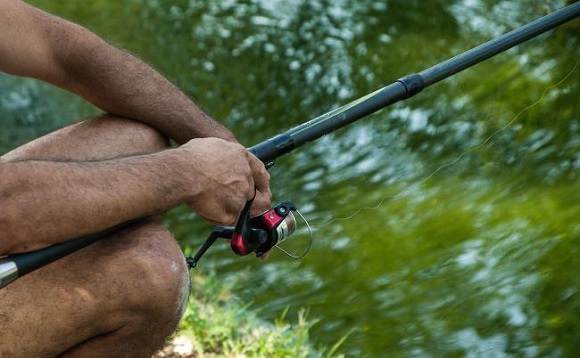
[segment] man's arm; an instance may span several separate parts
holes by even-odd
[[[160,213],[182,203],[187,203],[202,217],[221,224],[233,224],[246,201],[254,195],[254,187],[267,192],[269,177],[261,162],[240,145],[215,138],[202,138],[193,140],[178,148],[147,155],[92,162],[62,162],[40,161],[0,162],[0,256],[40,248],[85,234],[95,232],[127,220]]]
[[[235,142],[235,137],[230,131],[207,115],[183,93],[151,67],[135,57],[110,45],[86,29],[82,27],[32,7],[19,0],[0,0],[0,70],[17,75],[33,77],[56,85],[77,94],[107,112],[145,122],[179,143],[184,143],[193,138],[202,137],[216,137]]]
[[[86,29],[38,10],[18,0],[0,0],[0,70],[17,75],[33,77],[56,85],[82,96],[105,111],[146,123],[180,143],[187,143],[178,148],[149,155],[96,162],[79,163],[42,161],[0,162],[0,255],[38,248],[84,234],[100,230],[120,222],[160,212],[184,202],[207,221],[232,225],[248,198],[252,197],[256,188],[255,210],[264,210],[270,205],[269,176],[261,162],[235,141],[231,132],[207,116],[180,91],[155,71],[138,59],[109,45]],[[190,140],[197,137],[216,137],[224,139],[207,138]]]

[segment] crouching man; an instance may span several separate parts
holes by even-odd
[[[87,29],[37,9],[19,0],[0,0],[0,71],[19,76],[33,77],[77,94],[104,111],[102,116],[77,123],[32,141],[0,157],[0,256],[36,250],[133,219],[142,218],[138,223],[73,254],[29,274],[0,289],[0,357],[148,357],[163,346],[166,337],[174,331],[182,315],[189,292],[189,278],[182,252],[174,239],[155,217],[159,214],[184,202],[200,216],[214,224],[233,224],[246,202],[257,191],[252,212],[262,212],[270,207],[269,176],[262,163],[237,142],[233,134],[203,112],[186,96],[152,68],[133,56],[108,44]],[[172,149],[169,145],[170,139],[180,145]]]

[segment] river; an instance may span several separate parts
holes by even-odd
[[[233,255],[225,243],[217,243],[200,262],[200,270],[236,282],[234,295],[260,310],[265,319],[276,319],[287,309],[286,318],[296,320],[303,309],[314,322],[312,340],[329,346],[344,338],[337,352],[354,357],[571,357],[580,350],[580,184],[580,22],[576,20],[432,86],[416,96],[315,141],[278,160],[270,171],[275,202],[292,199],[311,226],[311,235],[300,221],[298,233],[283,244],[286,251],[301,254],[313,238],[309,254],[297,261],[276,250],[267,261]],[[155,66],[210,113],[231,128],[243,143],[249,146],[371,92],[407,74],[420,71],[565,5],[564,1],[434,0],[309,0],[229,0],[220,2],[173,0],[94,0],[90,2],[36,0],[32,3],[84,25],[114,43],[133,52]],[[37,82],[0,75],[1,151],[8,149],[71,121],[99,113],[94,108],[63,92]],[[166,222],[187,251],[196,250],[212,228],[181,207],[168,214]]]

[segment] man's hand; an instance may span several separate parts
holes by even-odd
[[[200,190],[192,197],[188,201],[190,208],[204,219],[214,224],[225,225],[234,225],[246,202],[255,196],[252,208],[252,215],[256,215],[269,209],[271,204],[271,193],[269,187],[269,174],[260,160],[250,153],[242,145],[215,138],[202,138],[192,140],[178,149],[183,151],[196,160],[191,162],[197,175],[192,180]]]

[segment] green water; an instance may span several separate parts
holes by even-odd
[[[304,307],[312,320],[318,320],[311,333],[317,342],[330,345],[347,335],[339,351],[349,356],[428,357],[451,356],[484,357],[573,357],[580,349],[580,186],[578,182],[580,171],[580,24],[577,20],[433,86],[417,96],[308,145],[283,158],[270,170],[275,201],[292,199],[312,225],[313,243],[310,253],[298,262],[276,251],[267,262],[234,256],[224,244],[215,246],[200,263],[202,269],[239,281],[236,296],[261,308],[266,319],[276,318],[287,307],[291,319]],[[61,2],[34,0],[35,4],[74,20],[150,62],[238,135],[243,144],[251,145],[377,89],[406,74],[419,71],[565,5],[563,1],[368,1],[364,0],[242,1],[95,0],[90,2]],[[4,151],[31,138],[98,111],[73,97],[37,83],[0,75],[0,150]],[[212,228],[182,208],[171,212],[166,221],[185,248],[196,249]],[[290,238],[285,246],[290,252],[301,253],[309,242],[307,233]]]

